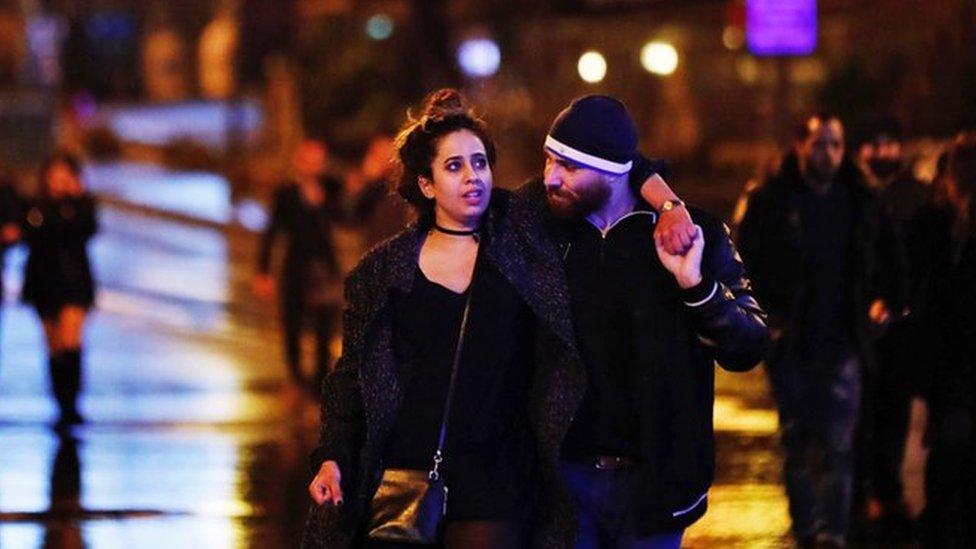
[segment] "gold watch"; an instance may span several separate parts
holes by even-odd
[[[670,199],[663,202],[660,208],[661,213],[672,211],[671,210],[684,206],[684,202],[679,199]]]

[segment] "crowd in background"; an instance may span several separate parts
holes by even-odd
[[[339,331],[339,319],[342,303],[342,281],[366,250],[397,233],[405,226],[410,215],[406,203],[390,195],[389,183],[393,142],[389,136],[378,135],[370,141],[359,164],[340,177],[331,170],[327,144],[310,138],[300,142],[293,155],[291,172],[277,188],[271,201],[269,221],[260,239],[257,272],[253,282],[254,294],[266,299],[277,296],[286,362],[293,389],[317,394],[322,378],[337,357],[334,341]],[[304,363],[301,342],[304,332],[312,332],[315,342],[314,368]],[[279,236],[284,242],[284,251],[278,275],[272,274],[272,255]]]
[[[914,540],[935,547],[973,547],[976,541],[972,519],[976,497],[973,406],[976,393],[976,316],[976,216],[972,206],[976,182],[976,133],[959,134],[940,157],[937,172],[931,181],[920,180],[903,152],[897,123],[882,123],[871,137],[849,151],[843,122],[834,116],[813,116],[800,126],[791,148],[780,165],[762,181],[750,182],[736,212],[737,241],[761,303],[768,313],[775,343],[765,363],[779,411],[784,460],[784,474],[794,534],[802,546],[842,546],[847,539]]]

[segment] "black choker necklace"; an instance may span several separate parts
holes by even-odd
[[[478,242],[478,234],[480,229],[465,230],[461,230],[449,229],[441,226],[435,223],[433,228],[438,231],[449,235],[456,236],[472,236]]]

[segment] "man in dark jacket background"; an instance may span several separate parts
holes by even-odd
[[[730,370],[748,370],[761,359],[768,337],[762,311],[753,298],[749,282],[723,224],[703,211],[689,210],[667,189],[647,193],[648,202],[636,193],[628,180],[643,181],[650,164],[636,153],[637,130],[622,102],[604,95],[580,97],[556,117],[545,142],[545,177],[528,182],[517,194],[549,214],[546,227],[564,262],[584,372],[552,372],[542,367],[540,387],[548,421],[536,422],[551,430],[539,438],[550,443],[540,451],[546,466],[557,465],[562,477],[556,481],[573,501],[576,530],[575,547],[679,547],[684,529],[704,514],[714,466],[712,411],[714,395],[714,359]],[[678,229],[674,232],[654,236],[659,218],[668,216]],[[677,254],[681,239],[691,243],[690,249]]]
[[[873,425],[871,456],[872,479],[870,496],[872,503],[868,518],[876,521],[878,532],[893,539],[909,536],[911,522],[919,511],[906,504],[908,496],[902,481],[902,470],[906,455],[912,452],[906,448],[910,425],[919,425],[928,414],[923,396],[925,373],[930,363],[929,352],[918,342],[924,340],[923,326],[917,316],[905,307],[901,314],[894,314],[892,321],[875,345],[877,361],[875,421]],[[869,185],[877,192],[895,234],[909,258],[920,257],[920,252],[913,250],[915,242],[914,234],[919,212],[928,208],[933,202],[932,187],[914,176],[914,165],[903,151],[901,125],[895,119],[886,119],[879,122],[869,139],[858,148],[859,163],[864,171]],[[904,288],[917,288],[918,273],[912,272],[911,263],[907,263],[902,278]]]
[[[844,155],[844,128],[838,117],[816,115],[808,120],[795,152],[785,160],[780,171],[751,196],[739,232],[739,245],[763,306],[767,309],[774,342],[767,364],[769,378],[778,404],[785,456],[784,473],[794,534],[802,544],[815,543],[843,546],[850,518],[855,462],[855,430],[873,357],[872,331],[887,322],[899,298],[896,281],[900,256],[880,203],[866,185],[861,171]],[[862,424],[862,434],[871,430]]]

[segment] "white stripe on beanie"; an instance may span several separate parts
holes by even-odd
[[[591,168],[617,175],[621,175],[630,171],[634,162],[619,163],[604,159],[584,152],[564,144],[554,138],[548,134],[545,141],[545,148],[560,156],[577,162]]]

